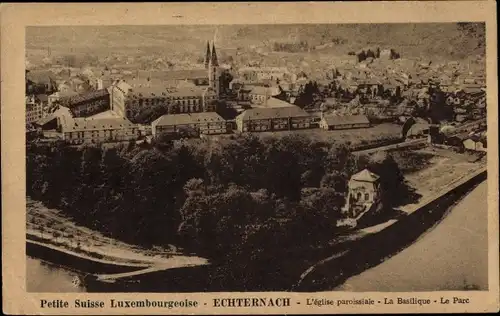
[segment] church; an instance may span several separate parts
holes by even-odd
[[[210,45],[207,41],[207,49],[205,59],[205,68],[207,71],[209,86],[215,93],[218,98],[220,95],[220,83],[219,79],[220,75],[220,70],[216,51],[214,42],[212,45],[212,50],[210,50]]]
[[[125,80],[128,86],[125,92],[118,88],[119,82],[115,82],[111,85],[110,90],[112,110],[120,115],[130,118],[137,112],[149,107],[165,104],[176,105],[179,113],[211,112],[216,110],[215,101],[220,98],[220,83],[219,79],[221,74],[215,44],[210,47],[210,43],[207,42],[205,58],[204,59],[204,68],[198,69],[179,70],[169,71],[154,71],[142,73],[139,77],[148,79],[139,79]]]

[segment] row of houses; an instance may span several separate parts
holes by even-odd
[[[159,118],[152,123],[152,127],[153,135],[157,135],[163,132],[178,132],[183,128],[190,128],[195,130],[201,134],[209,135],[216,134],[225,134],[234,128],[239,133],[293,130],[306,129],[319,127],[328,130],[363,128],[370,127],[370,123],[367,117],[362,115],[350,116],[323,116],[319,118],[311,115],[299,107],[293,106],[274,108],[254,108],[246,110],[235,118],[234,122],[225,120],[215,112],[165,115]]]
[[[150,127],[152,136],[156,137],[164,133],[180,133],[184,130],[193,131],[192,135],[210,135],[225,134],[234,131],[241,133],[308,129],[320,127],[327,130],[359,128],[365,128],[371,126],[367,116],[313,116],[297,106],[291,105],[286,107],[270,108],[253,108],[244,111],[233,120],[226,120],[215,112],[185,113],[164,115],[153,121]],[[61,107],[56,111],[35,124],[43,130],[50,130],[59,133],[62,139],[72,144],[95,143],[134,140],[148,134],[144,126],[131,123],[127,118],[116,116],[100,117],[96,116],[88,117],[75,117],[70,108]]]

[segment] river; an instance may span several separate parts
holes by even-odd
[[[26,266],[26,286],[27,292],[44,292],[48,293],[59,292],[67,293],[72,292],[86,292],[86,286],[80,281],[83,280],[83,275],[69,270],[65,268],[56,266],[50,263],[31,257],[27,257]]]
[[[377,291],[398,292],[448,290],[488,290],[488,239],[487,226],[488,222],[487,193],[487,184],[485,180],[460,201],[436,227],[422,236],[413,244],[396,255],[377,266],[350,278],[341,286],[335,289],[341,291]]]

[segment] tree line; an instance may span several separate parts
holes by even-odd
[[[297,43],[293,42],[292,43],[280,42],[274,42],[273,45],[273,49],[274,51],[285,52],[296,52],[305,51],[309,49],[309,45],[307,41],[301,41]]]
[[[372,49],[364,50],[359,51],[361,52],[356,53],[353,51],[349,52],[348,55],[356,55],[358,63],[359,62],[361,62],[369,58],[376,59],[376,58],[380,58],[381,52],[380,48],[378,48],[374,51],[370,50]],[[393,60],[401,58],[400,54],[393,49],[390,49],[389,59]]]

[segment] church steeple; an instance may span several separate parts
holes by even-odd
[[[206,54],[204,62],[205,64],[205,68],[208,69],[211,58],[210,46],[208,40],[207,42],[207,47]]]
[[[220,66],[218,64],[217,56],[215,48],[215,44],[213,42],[211,56],[211,61],[212,67],[216,66]]]

